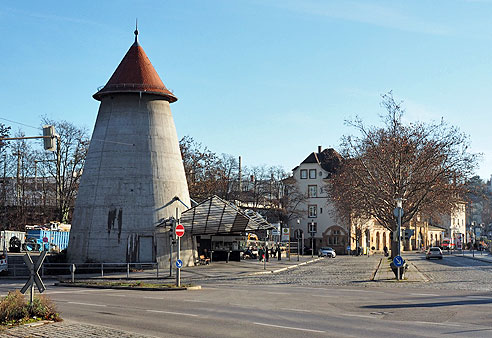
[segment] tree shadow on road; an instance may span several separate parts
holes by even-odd
[[[429,308],[440,307],[455,306],[460,305],[462,306],[490,304],[492,303],[492,298],[488,298],[486,299],[475,299],[450,301],[446,302],[445,301],[435,302],[420,303],[410,304],[392,304],[370,305],[363,306],[360,308],[375,309],[386,309],[409,308]]]

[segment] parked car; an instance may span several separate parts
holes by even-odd
[[[334,258],[336,257],[336,253],[334,249],[330,247],[323,247],[319,249],[318,253],[318,257],[326,257]]]
[[[426,259],[428,260],[432,258],[442,259],[443,258],[442,251],[439,247],[433,247],[429,248],[426,254]]]

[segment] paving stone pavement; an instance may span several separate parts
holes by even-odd
[[[41,325],[32,327],[26,327],[26,326],[14,328],[4,331],[0,331],[0,337],[21,338],[83,338],[92,337],[96,338],[103,337],[134,338],[150,338],[153,336],[148,336],[136,334],[96,325],[64,322]]]

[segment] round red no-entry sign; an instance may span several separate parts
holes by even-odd
[[[182,224],[178,224],[176,227],[175,232],[177,237],[182,237],[184,234],[185,230],[183,225]]]

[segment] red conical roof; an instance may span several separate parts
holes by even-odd
[[[102,96],[116,93],[137,92],[141,92],[164,96],[171,103],[177,101],[177,98],[166,88],[143,49],[139,44],[137,40],[138,31],[136,33],[135,43],[130,48],[109,80],[106,85],[92,96],[97,100],[101,100]]]

